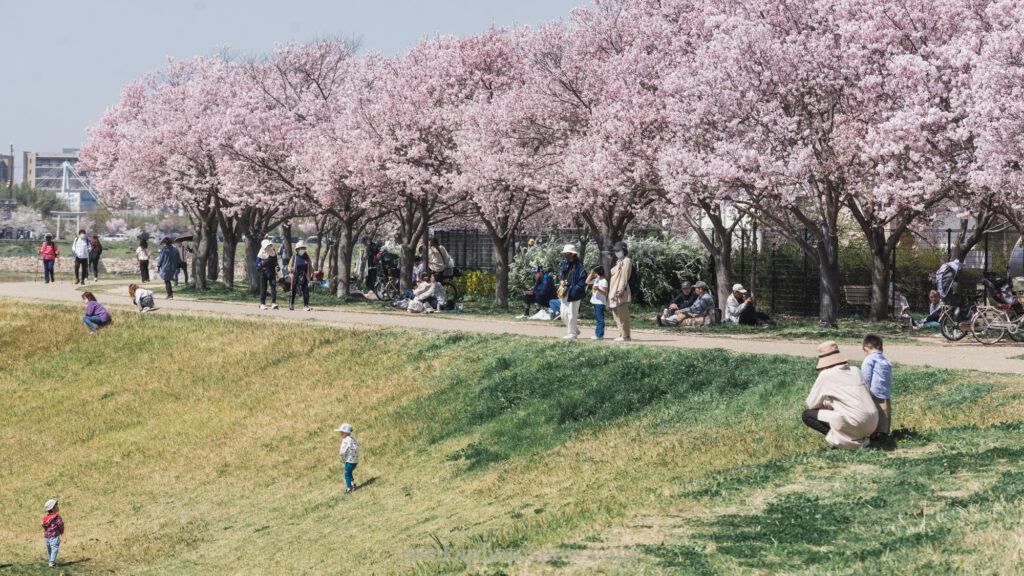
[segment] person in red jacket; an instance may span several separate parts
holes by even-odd
[[[60,256],[58,246],[53,242],[51,234],[47,234],[39,251],[42,258],[44,271],[44,282],[47,283],[54,281],[54,268],[56,259]]]
[[[51,568],[56,567],[57,558],[62,536],[64,532],[64,525],[60,515],[57,500],[51,499],[46,502],[44,506],[46,513],[42,518],[41,524],[44,531],[44,540],[48,556],[49,566]]]

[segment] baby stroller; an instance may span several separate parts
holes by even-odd
[[[981,280],[985,288],[986,294],[989,299],[997,309],[1006,311],[1011,319],[1015,319],[1024,313],[1024,306],[1014,293],[1010,282],[1008,279],[1000,277],[986,277]]]

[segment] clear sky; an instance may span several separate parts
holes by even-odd
[[[64,147],[81,147],[86,130],[118,97],[122,86],[148,71],[161,67],[168,57],[184,57],[213,53],[226,45],[241,55],[269,53],[275,43],[331,36],[360,38],[363,48],[396,55],[422,37],[440,34],[469,34],[496,25],[534,24],[565,17],[573,7],[587,0],[81,0],[0,0],[0,133],[0,153],[7,154],[10,142],[15,145],[16,179],[21,179],[21,151],[58,151]]]

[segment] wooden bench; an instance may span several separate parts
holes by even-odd
[[[844,299],[849,306],[870,306],[871,302],[871,286],[861,285],[845,285],[841,287]]]

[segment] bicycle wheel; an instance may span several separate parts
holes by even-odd
[[[949,313],[944,313],[941,318],[940,323],[940,331],[945,338],[949,341],[954,342],[961,340],[966,336],[966,332],[958,321]]]
[[[398,287],[398,283],[397,278],[379,277],[374,288],[374,292],[378,300],[385,301],[393,301],[397,296],[399,292]]]
[[[971,323],[971,331],[974,339],[981,343],[988,345],[997,343],[1005,336],[1006,330],[1003,326],[1008,323],[1008,319],[1005,314],[992,308],[986,308],[978,311]]]

